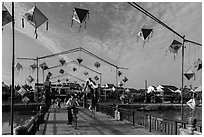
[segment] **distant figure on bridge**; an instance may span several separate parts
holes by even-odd
[[[98,85],[90,78],[86,80],[85,86],[83,91],[84,93],[84,100],[86,100],[86,96],[89,100],[89,109],[91,112],[95,111],[96,106],[97,102],[97,98],[96,94],[97,96],[97,91]],[[89,89],[87,93],[87,88]]]
[[[59,97],[55,100],[59,109],[61,108],[61,99]]]

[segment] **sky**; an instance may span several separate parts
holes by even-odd
[[[99,57],[115,65],[128,68],[128,70],[121,70],[122,76],[118,77],[118,83],[126,76],[128,80],[123,87],[130,87],[138,89],[143,88],[146,79],[149,85],[159,86],[160,85],[172,85],[181,88],[181,48],[175,58],[172,53],[166,52],[174,39],[182,43],[182,39],[173,33],[134,8],[125,2],[75,2],[77,3],[67,2],[15,2],[15,64],[20,63],[23,67],[22,71],[15,70],[15,84],[23,84],[26,78],[30,75],[36,80],[36,71],[31,72],[28,67],[36,61],[20,60],[16,58],[20,57],[35,58],[81,47],[93,53]],[[198,43],[202,43],[202,2],[139,2],[137,3],[181,35],[185,35],[185,38],[194,41]],[[83,60],[82,64],[102,74],[102,85],[108,83],[116,84],[116,69],[108,64],[83,52],[76,52],[61,56],[57,56],[39,60],[39,64],[45,62],[49,67],[59,65],[59,59],[64,58],[67,62],[82,58]],[[12,34],[11,23],[3,26],[2,37],[2,81],[7,84],[11,84],[11,68],[12,46]],[[35,4],[48,19],[49,25],[48,32],[46,29],[46,23],[40,26],[37,31],[38,35],[37,40],[35,37],[34,28],[26,21],[24,21],[24,29],[22,26],[22,15],[26,13]],[[96,73],[72,63],[69,65],[49,70],[53,73],[53,77],[60,75],[59,70],[63,69],[68,73],[85,81],[89,77],[100,76]],[[198,58],[202,58],[202,52],[201,47],[191,43],[185,43],[185,49],[184,72],[188,70]],[[79,33],[79,23],[74,21],[71,28],[72,13],[74,7],[89,9],[89,18],[87,21],[86,29],[83,23]],[[196,76],[188,81],[184,76],[184,85],[196,87],[202,84],[202,69],[198,71],[194,70]],[[143,40],[136,37],[143,26],[153,29],[153,36],[143,45]],[[11,14],[11,3],[5,2],[4,4]],[[63,76],[59,79],[67,78],[71,81],[76,81],[75,77]],[[39,73],[39,82],[42,82],[42,71],[40,68]],[[98,68],[94,67],[95,62],[99,62],[102,65]],[[86,70],[89,74],[87,77],[83,74]],[[77,68],[76,72],[71,71],[73,67]],[[45,75],[49,72],[45,70]],[[55,82],[57,79],[53,79]]]

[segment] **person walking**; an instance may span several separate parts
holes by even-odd
[[[72,109],[75,109],[78,105],[79,107],[79,104],[76,98],[75,99],[73,94],[71,94],[71,96],[68,100],[66,104],[66,105],[68,112],[68,123],[66,124],[71,125],[72,123],[73,118],[72,113]]]

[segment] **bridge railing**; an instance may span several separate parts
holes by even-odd
[[[35,117],[31,119],[33,120],[29,121],[29,123],[27,125],[23,126],[19,126],[15,128],[14,129],[14,134],[17,135],[35,135],[35,134],[39,129],[40,124],[44,122],[44,117],[45,113],[43,109],[42,109],[34,116]]]
[[[135,126],[135,124],[140,125],[144,127],[150,132],[155,131],[161,134],[170,135],[178,135],[179,133],[179,129],[181,128],[185,128],[186,130],[188,122],[176,120],[172,120],[167,118],[161,118],[146,114],[141,111],[134,110],[128,109],[119,108],[120,116],[120,120],[126,120],[130,122],[132,126]],[[115,112],[116,108],[113,106],[101,105],[101,104],[97,106],[98,111],[99,111],[108,115],[114,117]],[[196,127],[197,131],[202,132],[202,125],[196,125]]]

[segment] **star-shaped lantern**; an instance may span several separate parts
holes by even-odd
[[[43,23],[47,22],[47,26],[46,28],[48,31],[48,18],[35,6],[32,7],[32,8],[23,15],[22,22],[22,26],[24,29],[24,18],[35,28],[36,40],[38,36],[37,32],[37,28],[41,26]]]

